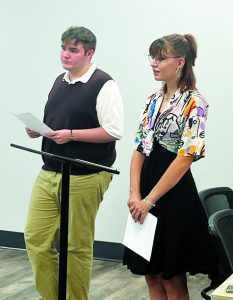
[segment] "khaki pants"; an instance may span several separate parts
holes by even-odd
[[[55,246],[59,238],[60,215],[61,174],[53,172],[41,170],[36,180],[32,191],[31,200],[25,232],[26,247],[33,271],[35,277],[36,287],[43,300],[57,300],[58,294],[58,258]],[[87,300],[92,266],[95,219],[98,209],[104,193],[108,187],[112,177],[111,173],[103,172],[93,174],[78,176],[70,176],[70,198],[69,221],[68,253],[67,292],[67,300]]]

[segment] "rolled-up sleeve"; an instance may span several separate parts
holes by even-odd
[[[123,102],[121,94],[118,86],[115,81],[109,79],[103,86],[98,95],[96,107],[98,119],[101,127],[110,135],[120,140],[123,136],[124,124],[124,119]]]
[[[180,147],[178,151],[178,156],[193,156],[193,160],[196,161],[201,158],[205,156],[205,132],[206,122],[208,110],[208,106],[207,102],[203,99],[196,96],[193,96],[189,104],[186,108],[184,112],[184,116],[186,117],[186,121],[184,127],[183,133],[180,142]]]

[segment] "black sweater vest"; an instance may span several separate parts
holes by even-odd
[[[46,124],[54,130],[67,129],[83,129],[96,128],[100,126],[97,115],[96,108],[96,103],[97,97],[102,87],[107,81],[112,79],[108,74],[97,68],[87,83],[78,82],[74,84],[69,84],[65,81],[63,81],[64,73],[57,77],[49,94],[47,103],[45,107],[44,116],[44,123]],[[74,141],[63,144],[57,144],[50,139],[44,137],[42,143],[42,151],[72,158],[76,158],[100,164],[107,166],[111,166],[114,162],[116,157],[115,142],[101,143],[96,143],[78,142]],[[61,172],[61,162],[47,157],[48,156],[43,156],[44,165],[43,169],[57,172]],[[77,175],[88,174],[96,172],[96,170],[81,166],[76,165],[71,167],[71,175]]]

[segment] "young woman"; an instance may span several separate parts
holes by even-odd
[[[145,260],[134,252],[126,248],[123,261],[134,274],[145,275],[151,300],[189,300],[186,278],[186,273],[194,274],[198,273],[211,274],[216,271],[217,265],[215,253],[213,252],[206,218],[198,196],[198,192],[190,170],[191,163],[205,156],[205,124],[207,115],[208,105],[205,99],[196,88],[193,70],[197,49],[196,42],[193,36],[188,34],[184,35],[173,34],[154,40],[149,49],[149,58],[155,80],[164,82],[162,88],[147,99],[146,103],[140,118],[140,123],[135,140],[135,150],[133,154],[131,163],[130,194],[128,202],[129,209],[135,222],[143,223],[148,211],[158,218],[151,258],[150,262]]]

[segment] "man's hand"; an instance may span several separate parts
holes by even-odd
[[[58,144],[62,144],[67,143],[71,141],[71,130],[67,129],[61,129],[63,130],[59,130],[51,132],[46,134],[46,138],[47,137],[51,139],[57,143]]]
[[[34,131],[27,127],[25,128],[27,133],[30,138],[37,138],[41,136],[39,133]]]

